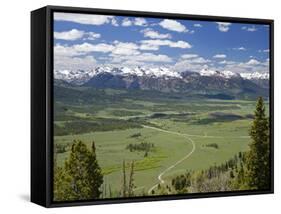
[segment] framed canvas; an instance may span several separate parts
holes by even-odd
[[[273,20],[131,11],[48,6],[31,12],[31,201],[46,207],[50,207],[164,200],[273,193],[273,28]]]

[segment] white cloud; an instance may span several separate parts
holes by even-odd
[[[218,26],[219,31],[224,32],[225,32],[229,31],[231,23],[223,22],[216,22]]]
[[[115,45],[114,49],[112,51],[113,54],[118,55],[136,55],[140,53],[138,50],[138,46],[134,43],[128,42],[122,42],[116,41],[114,43]]]
[[[79,39],[83,37],[84,35],[84,31],[82,31],[75,29],[73,29],[69,31],[58,32],[54,32],[54,38],[56,39],[65,40],[69,40],[71,41]]]
[[[85,40],[94,40],[101,37],[101,35],[97,33],[91,32],[86,32],[75,29],[72,29],[72,30],[60,32],[54,32],[54,38],[60,40],[65,40],[72,41],[77,40],[83,38]]]
[[[179,72],[186,71],[198,72],[205,68],[208,68],[209,67],[208,64],[202,63],[204,62],[200,63],[195,62],[192,60],[179,60],[178,63],[177,61],[173,67],[176,71],[181,71]]]
[[[97,63],[94,57],[89,54],[94,52],[109,53],[106,55],[100,57],[106,57],[108,62],[108,63],[131,64],[131,65],[146,64],[161,62],[169,63],[173,61],[170,57],[164,54],[143,53],[139,51],[140,47],[138,44],[130,42],[125,42],[115,41],[111,44],[102,43],[96,44],[92,44],[85,42],[80,44],[70,45],[64,45],[56,44],[54,47],[54,57],[55,69],[89,69],[93,67]]]
[[[78,44],[71,46],[56,44],[54,47],[54,54],[58,56],[78,56],[85,55],[91,52],[100,52],[107,53],[113,51],[115,47],[112,45],[107,44],[103,43],[95,44],[95,45],[88,43],[81,43],[83,44]]]
[[[197,57],[199,58],[195,58],[191,60],[192,63],[197,64],[202,64],[211,62],[211,60],[206,59],[202,57]]]
[[[113,19],[112,17],[111,22],[112,25],[118,27],[116,26],[120,26],[119,25],[116,19],[114,17]]]
[[[137,26],[147,26],[148,24],[146,20],[147,19],[141,18],[130,19],[128,18],[124,18],[121,24],[122,26],[127,27],[134,25]]]
[[[238,48],[233,48],[233,50],[241,51],[245,51],[248,50],[244,47],[236,47]]]
[[[180,56],[182,57],[180,58],[187,59],[196,58],[199,56],[196,54],[184,54]]]
[[[146,20],[143,18],[135,18],[134,23],[134,25],[139,26],[146,26],[147,24]]]
[[[103,43],[96,44],[94,45],[87,43],[82,43],[84,44],[75,45],[73,46],[75,50],[79,51],[80,52],[101,52],[105,53],[110,52],[114,49],[114,46],[112,45],[107,44]]]
[[[92,50],[94,52],[101,52],[106,53],[111,52],[114,48],[114,46],[112,45],[107,44],[103,43],[98,43],[100,44],[93,45]]]
[[[168,63],[172,62],[172,60],[169,56],[161,54],[145,53],[141,53],[139,54],[134,56],[132,55],[124,55],[120,56],[120,55],[111,54],[112,58],[112,63],[135,65],[139,65],[144,63],[144,62],[148,63],[163,62]]]
[[[173,67],[176,70],[181,72],[182,71],[187,71],[198,72],[205,68],[207,68],[211,65],[212,61],[196,54],[183,54],[175,64]]]
[[[84,53],[93,52],[94,50],[94,45],[93,45],[89,43],[83,43],[81,44],[77,44],[72,46],[73,49],[79,53]]]
[[[69,67],[75,67],[73,64],[83,63],[85,61],[85,57],[94,52],[108,53],[109,63],[135,63],[135,65],[146,62],[149,64],[159,62],[164,62],[169,63],[173,61],[170,57],[164,54],[143,53],[139,50],[157,48],[158,50],[159,46],[167,46],[177,48],[190,48],[191,46],[186,42],[182,41],[178,41],[174,42],[170,40],[162,40],[158,39],[156,40],[142,40],[139,44],[131,42],[125,42],[115,41],[110,44],[103,43],[93,44],[86,42],[80,44],[70,45],[64,45],[56,44],[54,47],[54,51],[56,59],[56,63],[60,68],[64,66],[58,63],[61,62],[57,60],[59,59],[64,62],[67,62],[75,58],[75,63],[70,63]],[[203,59],[198,58],[196,63],[202,63]],[[87,62],[91,62],[90,61],[89,58]],[[85,65],[87,66],[90,64],[88,63]],[[145,49],[144,46],[148,46]],[[67,64],[65,66],[68,67]]]
[[[111,23],[114,18],[115,20],[114,16],[98,15],[83,14],[73,13],[65,13],[55,12],[54,15],[54,20],[59,21],[66,21],[73,22],[81,24],[97,25],[101,25]],[[114,24],[114,21],[113,22]]]
[[[246,31],[253,32],[257,31],[257,28],[254,26],[246,27],[248,26],[243,26],[241,29]]]
[[[144,35],[144,37],[148,37],[154,39],[160,39],[171,38],[171,35],[169,34],[162,34],[150,28],[147,28],[142,31],[142,32]]]
[[[80,52],[76,50],[71,46],[57,44],[57,45],[54,46],[54,55],[57,56],[74,56],[85,55],[85,53]]]
[[[153,50],[154,51],[159,50],[159,46],[148,44],[141,44],[140,46],[140,50]]]
[[[269,71],[269,62],[267,61],[262,62],[255,59],[250,59],[249,61],[243,62],[238,62],[230,61],[226,63],[222,64],[224,66],[220,69],[227,70],[229,70],[233,72],[242,73],[248,73],[255,72],[268,73]]]
[[[171,62],[172,60],[171,58],[166,55],[160,54],[156,55],[158,54],[146,53],[144,53],[137,56],[136,60],[139,61],[156,62]]]
[[[217,54],[212,57],[214,58],[221,58],[219,59],[223,58],[226,58],[226,55],[224,54]]]
[[[224,60],[222,61],[220,61],[219,64],[224,65],[232,65],[236,63],[237,62]]]
[[[262,53],[269,53],[270,50],[268,49],[263,49],[265,50],[260,50],[257,52]]]
[[[87,32],[86,34],[85,32],[86,38],[83,39],[85,40],[94,40],[101,37],[102,36],[98,33],[91,32]]]
[[[198,28],[204,27],[200,24],[195,24],[192,26],[196,27],[200,27]]]
[[[168,46],[172,48],[179,48],[186,49],[184,48],[189,48],[193,47],[187,42],[183,41],[178,41],[174,42],[170,40],[161,40],[157,39],[155,40],[144,40],[140,41],[142,45],[141,45],[140,49],[145,50],[158,50],[159,48],[159,46]]]
[[[269,71],[269,61],[267,60],[263,61],[259,61],[255,59],[251,59],[248,61],[244,62],[240,62],[236,61],[226,60],[223,57],[219,62],[212,60],[207,59],[202,57],[195,54],[183,54],[178,60],[173,67],[175,70],[180,71],[189,71],[198,72],[205,68],[207,68],[213,70],[228,70],[237,73],[248,73],[255,72],[268,73]]]
[[[57,70],[80,70],[80,69],[84,70],[88,70],[93,68],[97,62],[93,56],[74,57],[65,56],[61,56],[55,55],[54,58],[54,69]]]
[[[255,59],[251,59],[245,64],[250,65],[258,65],[261,63],[257,60]]]
[[[136,55],[140,53],[138,50],[139,46],[134,43],[128,43],[124,42],[114,41],[114,43],[112,44],[101,43],[97,44],[91,44],[86,42],[79,44],[77,44],[70,46],[65,45],[65,46],[59,44],[55,45],[54,50],[55,55],[64,56],[78,56],[85,55],[92,52],[97,52],[108,53],[110,52],[116,55]]]
[[[183,25],[179,22],[174,20],[166,19],[165,19],[159,23],[160,26],[164,28],[172,31],[181,32],[188,32],[188,29]]]
[[[132,21],[130,19],[126,18],[124,18],[121,25],[127,27],[132,25]]]

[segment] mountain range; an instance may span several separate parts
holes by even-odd
[[[99,88],[130,89],[155,90],[165,92],[187,92],[196,91],[196,93],[208,93],[245,94],[250,94],[267,95],[269,86],[269,74],[256,72],[252,73],[243,73],[239,74],[231,71],[218,71],[216,70],[204,69],[199,72],[188,71],[181,72],[175,71],[168,67],[157,67],[151,68],[138,66],[133,68],[129,67],[114,67],[105,66],[101,67],[97,67],[89,71],[79,70],[74,71],[66,70],[55,70],[54,75],[56,80],[60,80],[73,85],[85,86]]]

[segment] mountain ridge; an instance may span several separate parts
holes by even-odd
[[[160,77],[171,78],[176,78],[183,79],[186,74],[189,73],[194,75],[198,74],[201,76],[217,76],[222,77],[228,79],[238,77],[245,79],[251,80],[264,79],[264,80],[269,79],[269,73],[261,73],[257,72],[251,73],[243,73],[239,74],[228,70],[222,71],[206,69],[202,69],[202,70],[198,72],[188,71],[179,72],[171,69],[171,68],[163,66],[157,67],[143,67],[139,66],[133,67],[116,67],[104,66],[102,67],[97,67],[93,69],[88,71],[80,70],[55,70],[54,73],[55,79],[59,79],[79,85],[83,84],[89,80],[93,77],[103,73],[108,73],[114,75],[124,76],[153,77],[162,78]]]
[[[64,81],[68,84],[79,86],[92,87],[99,89],[104,89],[108,88],[115,89],[127,89],[150,90],[165,92],[210,94],[224,94],[234,96],[268,96],[268,91],[269,85],[268,76],[258,73],[250,75],[242,75],[229,71],[221,71],[204,69],[199,72],[188,71],[178,72],[171,70],[167,67],[149,68],[149,69],[138,66],[134,68],[122,67],[98,67],[88,72],[80,70],[76,71],[69,71],[55,72],[55,79],[57,80]]]

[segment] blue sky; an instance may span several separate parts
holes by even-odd
[[[265,25],[219,22],[199,21],[133,17],[95,15],[83,14],[59,13],[54,13],[54,61],[55,69],[66,69],[70,70],[81,69],[92,69],[97,66],[103,65],[124,66],[160,66],[164,65],[180,71],[188,70],[199,71],[205,68],[221,70],[230,70],[234,72],[269,72],[269,27]]]

